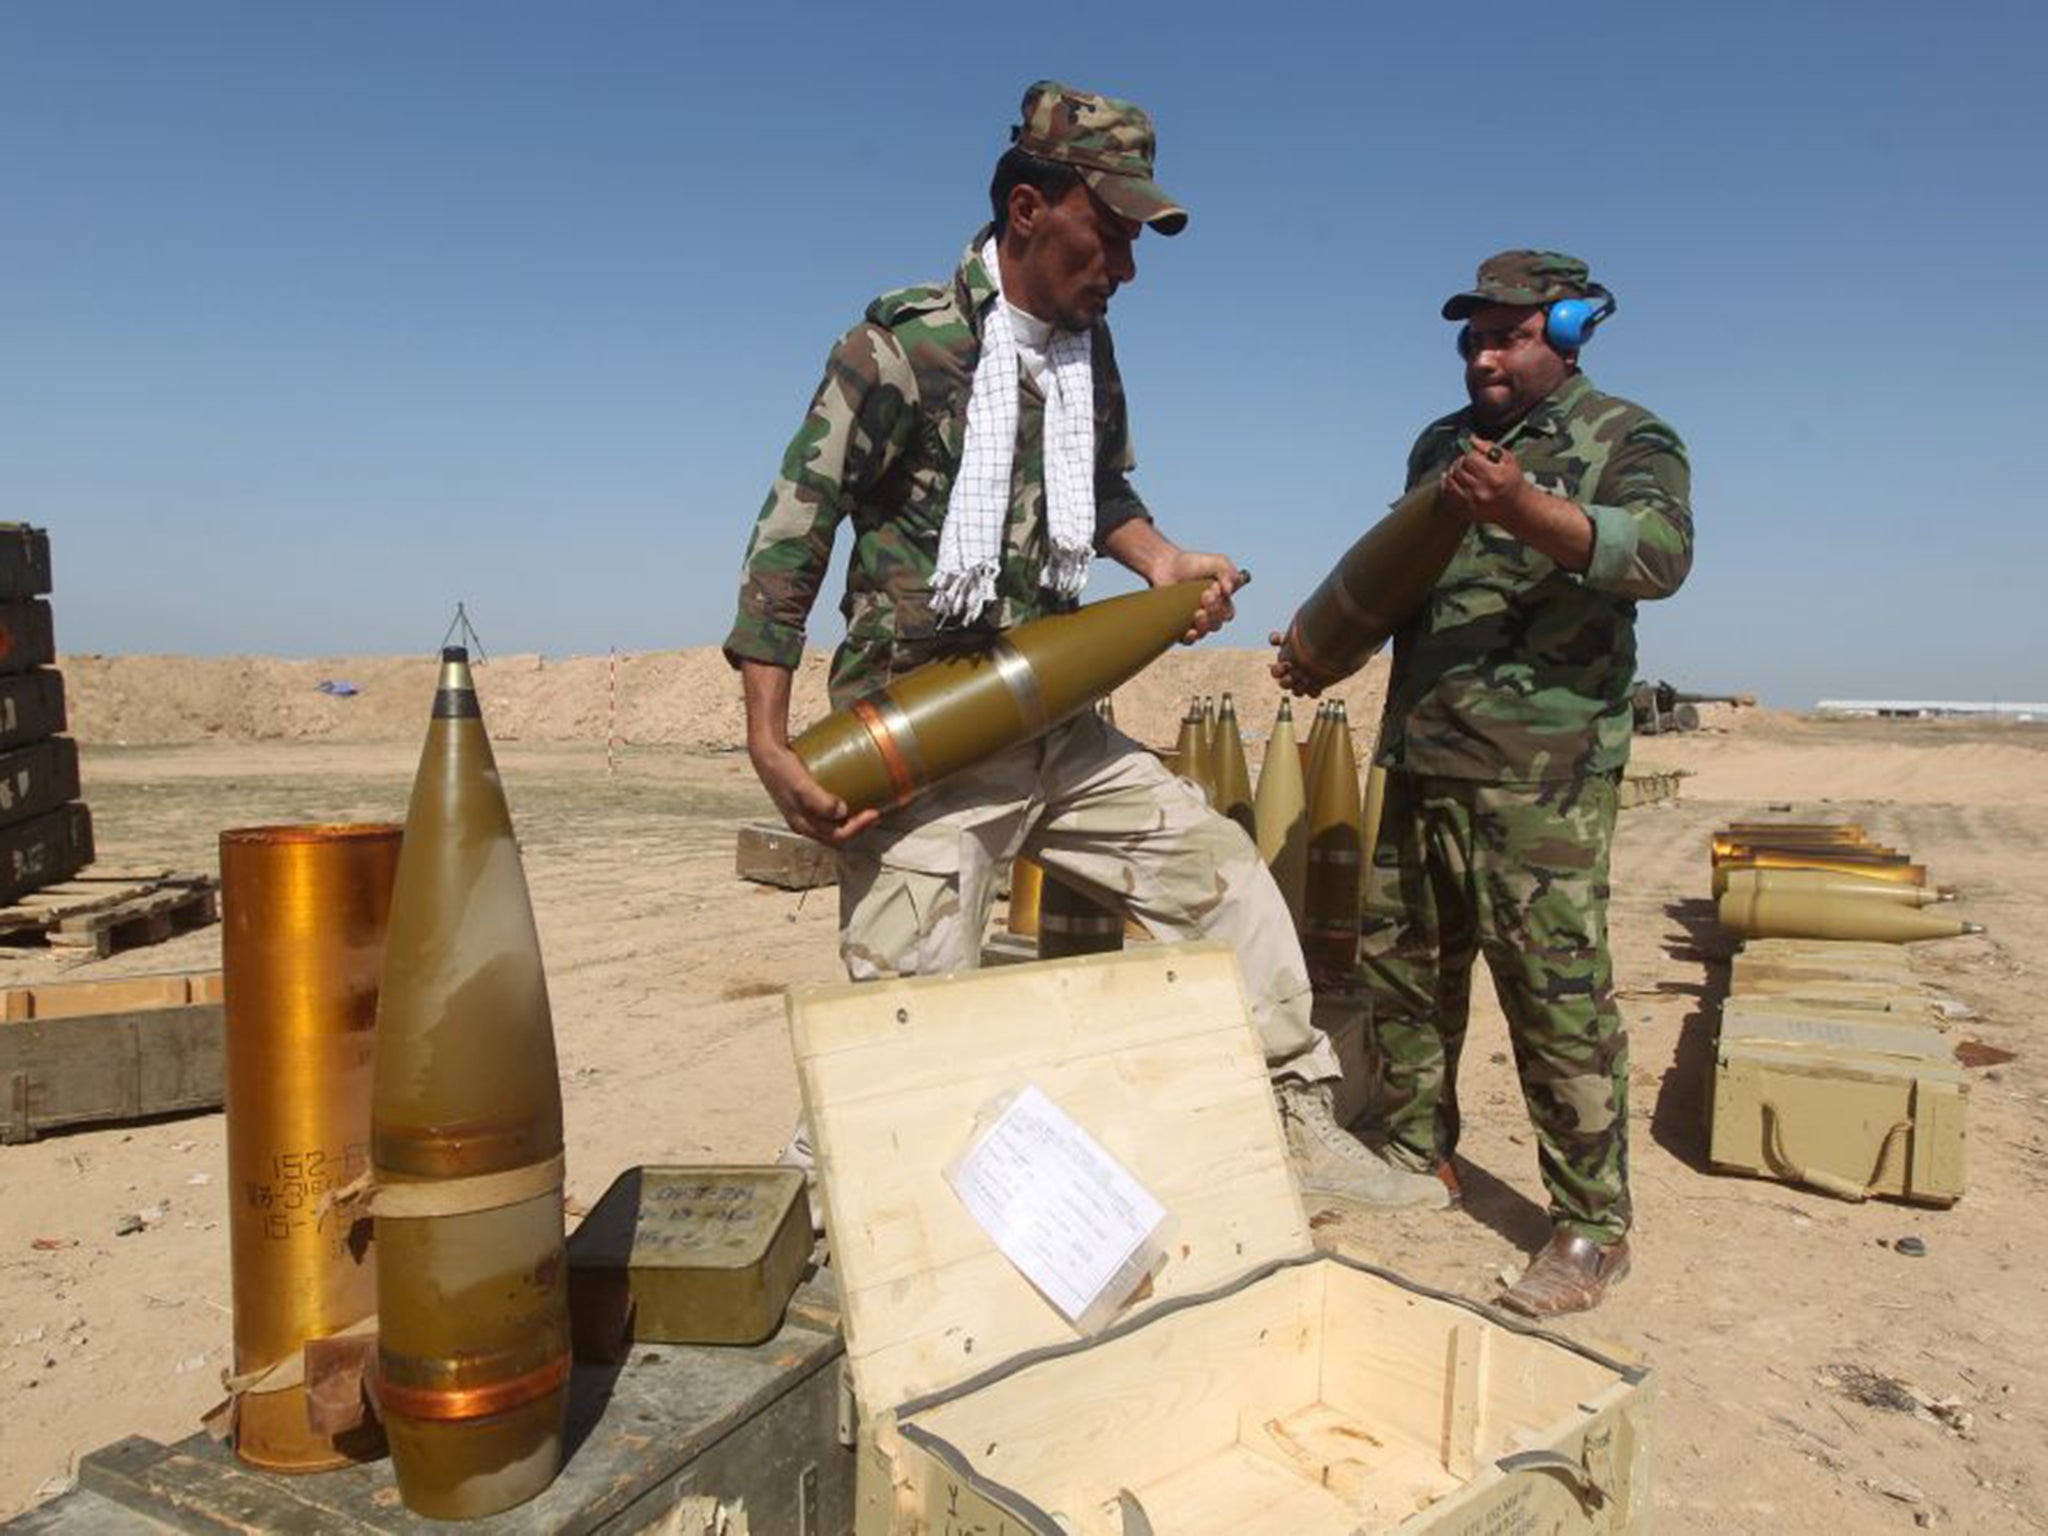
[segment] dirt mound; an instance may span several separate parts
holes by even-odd
[[[169,744],[213,740],[411,741],[420,733],[436,679],[432,662],[411,655],[301,659],[77,654],[62,659],[73,734],[87,744]],[[616,713],[613,707],[614,670],[611,657],[501,656],[477,668],[478,685],[494,737],[509,741],[602,744],[612,729],[627,744],[674,746],[700,751],[734,750],[743,746],[744,716],[738,681],[716,648],[620,654],[616,663]],[[1171,745],[1191,693],[1232,693],[1248,740],[1264,738],[1281,694],[1266,672],[1269,651],[1204,647],[1173,650],[1114,696],[1118,723],[1149,744]],[[1366,733],[1375,724],[1384,695],[1386,665],[1380,658],[1335,693],[1345,700],[1353,726]],[[826,652],[808,653],[797,677],[792,714],[801,723],[824,713]],[[348,697],[321,691],[322,683],[351,685]]]

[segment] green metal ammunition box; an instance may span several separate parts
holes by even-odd
[[[794,1168],[746,1166],[643,1166],[621,1174],[567,1242],[572,1330],[576,1355],[589,1360],[617,1359],[625,1342],[752,1344],[773,1335],[808,1262],[813,1238],[802,1171]]]

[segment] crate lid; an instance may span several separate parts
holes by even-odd
[[[972,1136],[977,1114],[1000,1095],[1033,1084],[1086,1130],[1169,1210],[1168,1261],[1134,1314],[1177,1296],[1213,1289],[1272,1259],[1308,1253],[1313,1245],[1234,955],[1222,944],[1196,943],[937,977],[791,989],[788,1005],[807,1118],[818,1162],[856,1396],[871,1411],[941,1390],[1026,1351],[1074,1340],[1076,1329],[1026,1281],[964,1208],[942,1172]]]

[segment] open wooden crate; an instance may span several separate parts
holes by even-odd
[[[804,1095],[819,1159],[861,1429],[860,1536],[928,1531],[1303,1536],[1384,1530],[1480,1533],[1641,1530],[1648,1526],[1650,1382],[1645,1373],[1378,1269],[1315,1253],[1233,956],[1205,943],[947,977],[795,990],[789,1006]],[[956,1198],[942,1171],[972,1136],[977,1113],[1002,1094],[1034,1084],[1119,1160],[1171,1213],[1166,1267],[1112,1328],[1084,1339],[1000,1253]]]

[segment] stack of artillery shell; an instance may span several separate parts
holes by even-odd
[[[1341,702],[1331,710],[1321,751],[1312,756],[1308,787],[1308,839],[1302,941],[1312,979],[1333,985],[1352,970],[1356,957],[1362,869],[1362,798],[1348,725]]]
[[[1259,850],[1283,896],[1297,931],[1303,925],[1307,856],[1307,829],[1305,783],[1288,700],[1282,699],[1260,771],[1254,817]]]
[[[1239,825],[1249,836],[1256,837],[1251,788],[1244,747],[1231,694],[1223,695],[1210,750],[1210,768],[1215,787],[1213,804],[1219,812]]]
[[[561,1100],[546,983],[519,851],[464,651],[447,651],[408,816],[391,910],[379,1012],[372,1137],[380,1326],[378,1396],[404,1502],[415,1512],[435,1518],[475,1518],[517,1505],[545,1490],[560,1468],[571,1358],[564,1247]]]
[[[1296,612],[1280,647],[1281,658],[1310,691],[1326,688],[1356,672],[1430,594],[1469,526],[1457,517],[1439,514],[1436,481],[1409,491],[1357,541]]]
[[[373,1252],[344,1221],[321,1217],[319,1202],[368,1168],[378,986],[401,829],[394,825],[241,828],[221,833],[225,1075],[234,1347],[232,1440],[239,1457],[253,1465],[283,1471],[323,1470],[382,1456],[385,1441],[373,1422],[329,1435],[309,1427],[303,1349],[314,1341],[367,1331],[377,1305]],[[360,1371],[350,1376],[347,1408],[360,1406]]]
[[[855,811],[902,805],[933,784],[1002,750],[1041,735],[1138,673],[1186,633],[1209,582],[1196,580],[1106,600],[1070,613],[1032,621],[993,637],[987,650],[932,662],[831,714],[802,733],[791,745],[817,781]]]
[[[1846,824],[1748,824],[1717,831],[1712,840],[1713,888],[1722,927],[1745,938],[1805,938],[1898,943],[1982,931],[1978,925],[1920,909],[1941,899],[1925,891],[1925,871],[1904,853],[1866,842],[1862,827]]]

